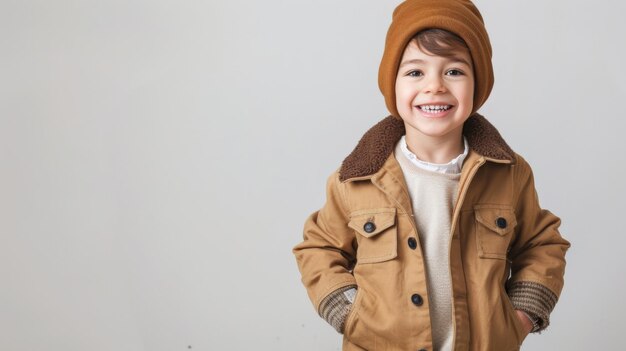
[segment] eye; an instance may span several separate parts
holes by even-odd
[[[407,73],[406,76],[414,77],[418,77],[423,75],[423,73],[421,71],[417,70],[412,70]]]
[[[455,69],[451,69],[445,73],[452,76],[460,76],[465,74],[460,70],[456,69]]]

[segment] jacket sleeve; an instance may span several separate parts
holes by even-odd
[[[565,254],[571,244],[559,234],[560,218],[549,211],[540,207],[531,168],[522,157],[518,155],[517,182],[519,189],[516,209],[517,225],[516,229],[517,235],[509,253],[511,261],[511,276],[507,283],[507,291],[514,307],[527,313],[537,319],[537,325],[532,332],[541,331],[549,325],[549,317],[559,297],[564,284]]]
[[[328,313],[321,302],[335,291],[335,295],[349,287],[356,287],[356,282],[351,270],[355,260],[355,235],[352,229],[348,227],[349,217],[338,172],[334,172],[328,179],[326,187],[326,201],[323,207],[309,216],[304,225],[303,241],[295,246],[293,250],[302,278],[302,282],[317,312],[328,321]]]

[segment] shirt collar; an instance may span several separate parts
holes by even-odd
[[[469,147],[468,142],[465,136],[463,136],[464,146],[464,151],[456,157],[447,163],[443,164],[439,164],[423,161],[417,158],[417,156],[409,150],[406,141],[406,137],[404,134],[399,141],[403,153],[410,162],[418,167],[427,170],[447,174],[457,174],[461,172],[462,163],[467,156],[469,151]]]

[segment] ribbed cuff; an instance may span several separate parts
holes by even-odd
[[[528,318],[532,325],[531,333],[536,331],[539,330],[540,326],[538,322],[539,322],[539,318],[524,311],[520,310],[524,315]]]
[[[538,283],[522,281],[509,284],[507,289],[510,299],[514,308],[522,311],[526,313],[530,316],[536,318],[532,332],[537,332],[546,329],[549,324],[549,316],[557,302],[557,296],[548,288]]]
[[[352,306],[352,304],[344,293],[345,291],[356,288],[356,285],[349,285],[335,290],[322,300],[319,307],[319,315],[324,319],[340,333],[343,333],[346,318]]]

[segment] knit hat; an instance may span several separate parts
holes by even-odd
[[[422,30],[434,28],[447,30],[461,37],[467,44],[473,61],[475,82],[474,95],[472,114],[485,102],[491,91],[494,81],[493,69],[491,61],[492,49],[481,14],[470,0],[408,0],[400,4],[393,12],[392,21],[387,34],[384,52],[379,69],[379,87],[385,98],[386,105],[391,114],[396,117],[400,117],[396,105],[395,84],[398,68],[406,46],[415,35]]]

